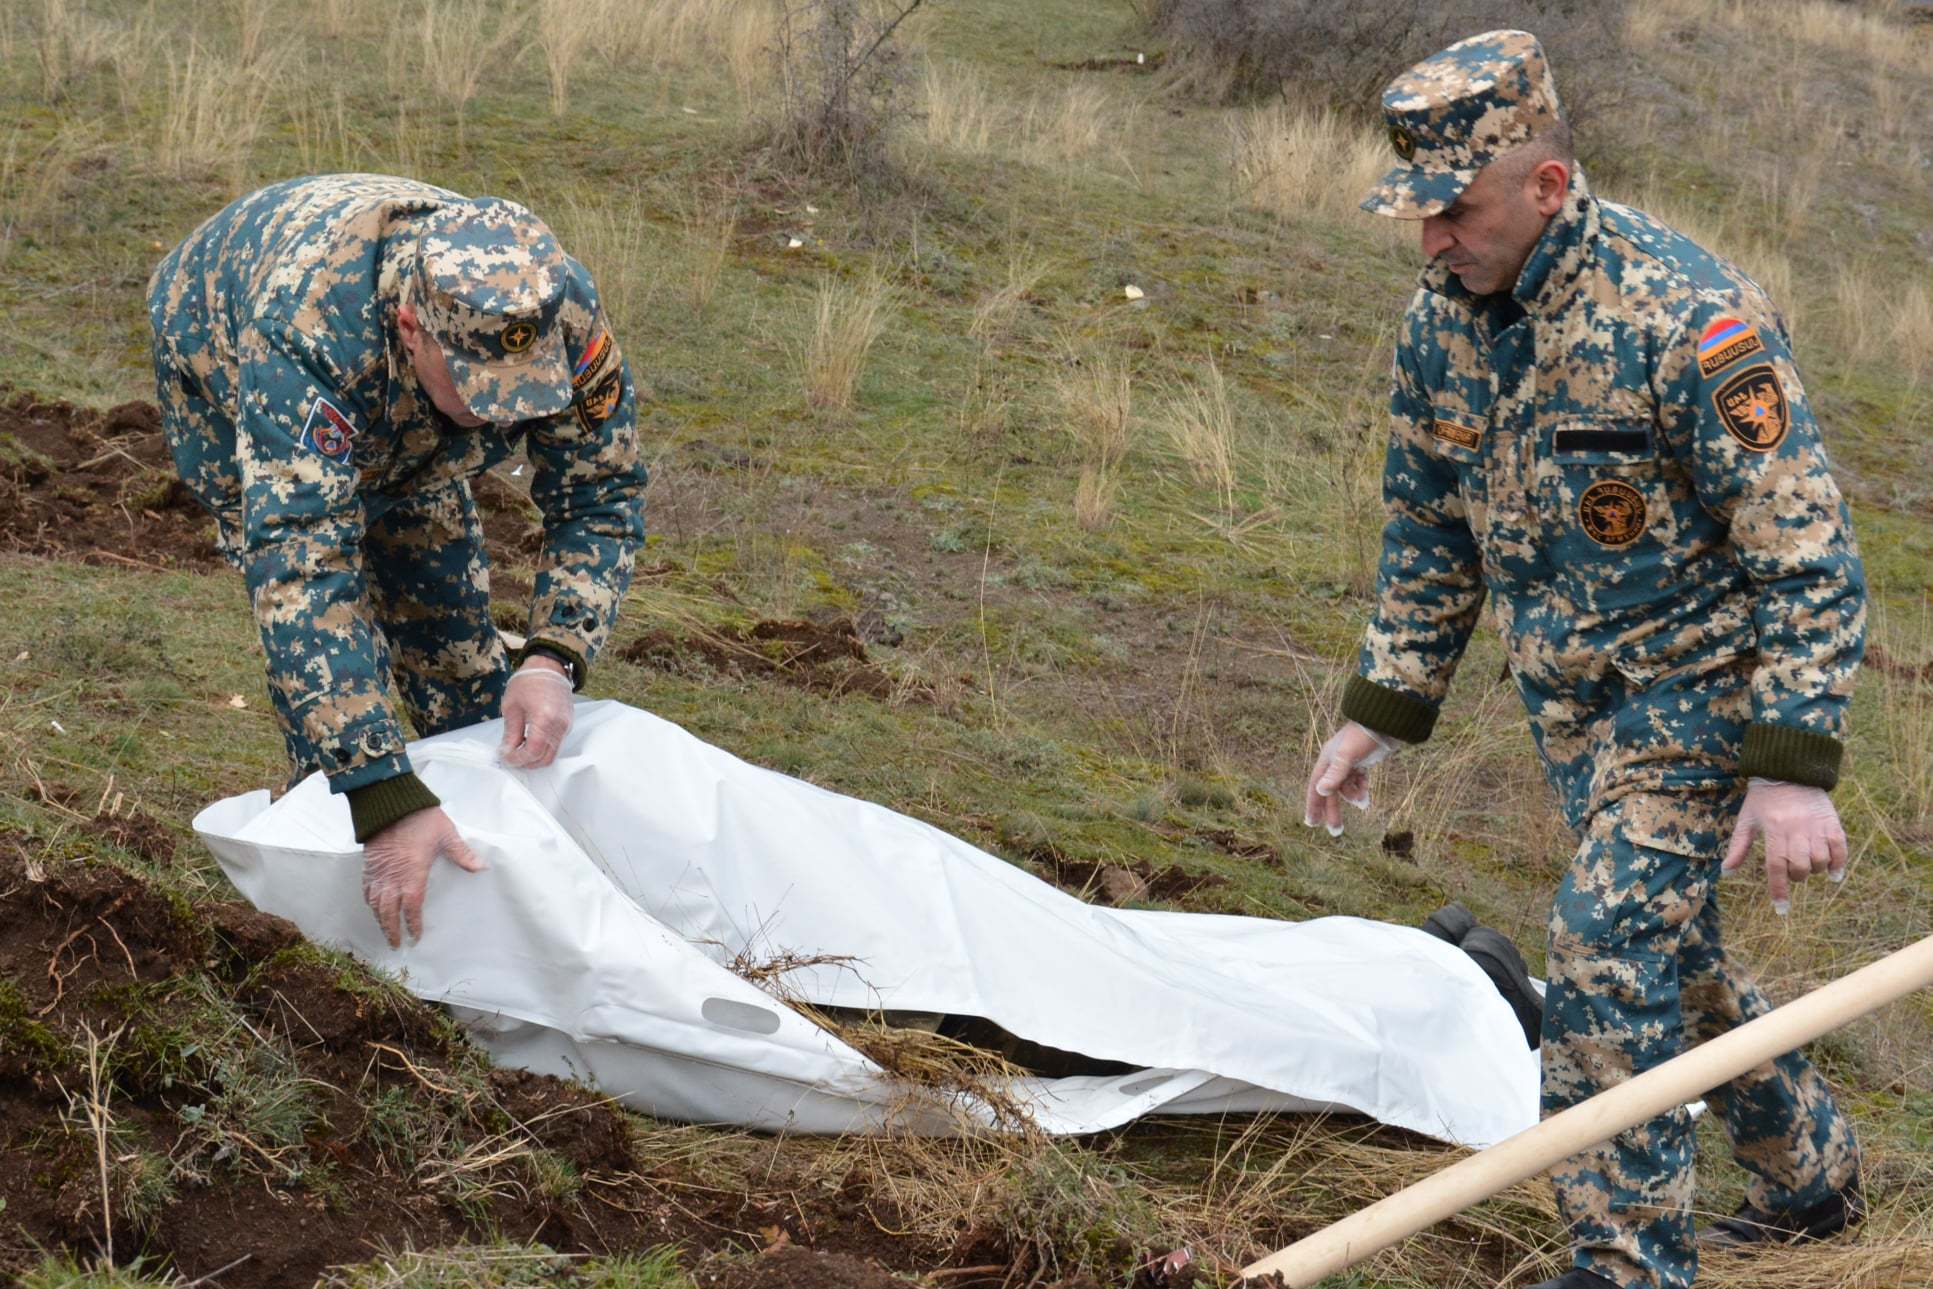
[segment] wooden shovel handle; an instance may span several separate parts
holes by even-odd
[[[1304,1289],[1431,1225],[1606,1140],[1915,991],[1933,982],[1933,937],[1928,937],[1582,1102],[1494,1146],[1473,1155],[1244,1268],[1244,1279],[1279,1273],[1290,1289]]]

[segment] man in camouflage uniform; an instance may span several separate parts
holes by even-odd
[[[1396,358],[1385,485],[1387,515],[1374,616],[1342,705],[1347,722],[1322,750],[1307,787],[1306,820],[1341,832],[1340,801],[1367,805],[1365,769],[1397,745],[1425,740],[1488,592],[1547,773],[1581,842],[1553,901],[1542,1053],[1544,1113],[1554,1113],[1766,1011],[1768,1004],[1721,948],[1714,882],[1763,836],[1771,895],[1783,914],[1788,881],[1844,869],[1846,841],[1830,802],[1863,634],[1864,573],[1777,310],[1740,271],[1642,213],[1594,197],[1574,159],[1543,51],[1530,34],[1504,30],[1462,41],[1402,75],[1382,100],[1399,165],[1363,204],[1371,212],[1420,221],[1427,266],[1407,314]],[[1552,1179],[1573,1243],[1574,1267],[1545,1289],[1690,1285],[1701,1246],[1827,1234],[1858,1218],[1858,1150],[1821,1076],[1796,1052],[1742,1076],[1712,1096],[1751,1182],[1745,1210],[1693,1236],[1693,1123],[1679,1108],[1563,1164]]]
[[[637,455],[634,388],[586,272],[524,206],[383,176],[339,175],[285,181],[241,198],[203,224],[161,262],[149,286],[153,352],[164,432],[183,482],[216,517],[222,551],[244,572],[265,652],[271,695],[296,778],[320,769],[348,800],[365,857],[365,894],[394,945],[401,920],[420,936],[422,890],[438,853],[471,870],[479,864],[412,769],[387,693],[393,673],[418,736],[505,716],[504,760],[511,765],[547,765],[570,723],[571,694],[612,629],[641,539],[644,472]],[[546,521],[527,644],[512,663],[490,615],[484,538],[468,481],[522,446],[534,467],[531,492]]]

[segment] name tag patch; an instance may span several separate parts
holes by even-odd
[[[346,415],[325,398],[317,397],[311,405],[305,424],[298,438],[298,444],[339,463],[348,461],[357,429]]]
[[[1474,449],[1479,446],[1483,432],[1483,427],[1473,427],[1439,416],[1433,421],[1433,434],[1438,440],[1467,449]]]

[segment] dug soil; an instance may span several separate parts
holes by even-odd
[[[151,569],[209,571],[227,567],[215,544],[215,522],[179,480],[161,430],[155,404],[138,400],[101,410],[41,398],[10,386],[0,386],[0,549],[92,564]],[[491,471],[471,481],[492,562],[498,568],[530,564],[542,547],[541,516],[519,479]]]
[[[159,416],[154,404],[131,401],[103,412],[62,402],[47,402],[11,387],[0,387],[0,548],[97,564],[170,569],[210,569],[223,566],[214,541],[214,523],[178,480],[159,428]]]
[[[308,1285],[327,1268],[406,1248],[429,1249],[501,1239],[539,1242],[563,1254],[631,1253],[674,1242],[703,1283],[741,1289],[771,1285],[865,1287],[890,1283],[886,1274],[953,1268],[949,1286],[998,1285],[1011,1267],[998,1244],[891,1237],[906,1225],[861,1169],[829,1181],[774,1144],[755,1184],[736,1189],[653,1146],[640,1121],[574,1084],[488,1065],[437,1010],[304,943],[293,925],[236,903],[193,903],[103,862],[48,861],[17,835],[0,843],[0,1280],[56,1250],[96,1258],[111,1241],[116,1256],[224,1287]],[[767,1248],[765,1260],[721,1259],[718,1254]]]
[[[771,677],[796,687],[831,696],[859,694],[881,699],[929,697],[917,687],[907,687],[903,694],[893,677],[870,659],[858,626],[851,618],[837,617],[824,620],[763,620],[748,627],[682,635],[654,628],[620,650],[620,658],[658,670],[679,673],[707,672],[741,676]]]

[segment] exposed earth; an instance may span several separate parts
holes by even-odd
[[[854,1289],[895,1283],[890,1275],[949,1269],[948,1286],[998,1286],[1026,1261],[981,1232],[963,1231],[951,1243],[889,1234],[905,1225],[860,1166],[837,1178],[799,1176],[799,1162],[773,1148],[756,1184],[730,1192],[632,1126],[636,1122],[588,1090],[550,1078],[489,1066],[439,1012],[306,945],[293,925],[236,903],[195,903],[103,864],[44,864],[12,838],[0,843],[0,1271],[31,1265],[41,1249],[115,1253],[233,1289],[309,1282],[326,1269],[388,1251],[507,1239],[539,1242],[560,1254],[639,1251],[675,1242],[703,1284],[735,1289],[817,1285]]]

